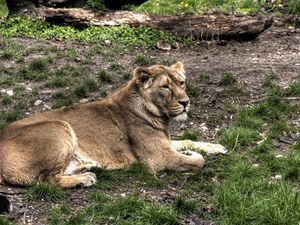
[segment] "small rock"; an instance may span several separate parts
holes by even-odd
[[[77,57],[75,58],[75,62],[81,62],[81,58]]]
[[[271,179],[274,180],[278,180],[282,179],[282,176],[280,175],[274,175],[276,176],[272,176]]]
[[[44,102],[41,100],[37,100],[34,102],[34,106],[38,106],[42,104]]]
[[[7,90],[6,93],[7,95],[12,96],[13,96],[14,92],[13,94],[13,90]]]
[[[109,40],[105,40],[104,43],[106,45],[111,45],[111,41]]]
[[[45,109],[50,110],[51,108],[52,107],[46,104],[44,104]]]
[[[89,102],[89,99],[85,98],[83,99],[82,99],[78,102],[82,104]]]
[[[282,179],[282,175],[275,175],[274,178],[275,180],[279,180]]]
[[[277,158],[283,158],[283,155],[279,154],[279,155],[274,156]]]
[[[26,91],[31,92],[32,92],[32,88],[28,87],[26,87]]]
[[[2,88],[1,93],[6,93],[6,91],[7,90],[3,89]]]
[[[251,166],[255,168],[259,167],[259,164],[254,164]]]

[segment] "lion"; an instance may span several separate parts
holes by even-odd
[[[178,62],[170,66],[156,65],[148,67],[139,67],[135,69],[131,80],[105,98],[96,101],[53,110],[32,116],[15,122],[7,126],[0,134],[0,184],[9,185],[31,185],[38,180],[44,180],[55,184],[63,188],[71,188],[79,186],[87,187],[96,184],[96,175],[90,170],[94,168],[117,169],[124,168],[137,161],[145,164],[151,173],[155,174],[163,170],[183,171],[199,169],[203,167],[205,162],[201,154],[191,149],[201,150],[209,154],[227,153],[222,145],[203,142],[193,142],[189,140],[176,141],[170,139],[170,123],[172,119],[179,121],[186,119],[190,101],[186,93],[186,78],[183,64]]]

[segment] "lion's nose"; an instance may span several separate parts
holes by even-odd
[[[189,99],[183,99],[179,101],[178,102],[178,103],[185,107],[189,104]]]

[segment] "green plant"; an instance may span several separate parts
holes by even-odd
[[[238,149],[241,147],[249,146],[249,145],[253,143],[253,141],[258,140],[258,133],[254,130],[248,128],[240,127],[234,127],[225,131],[221,134],[220,142],[229,150]]]
[[[109,68],[111,70],[115,71],[119,71],[124,69],[123,65],[122,65],[119,63],[114,63],[110,65]]]
[[[9,12],[6,2],[6,0],[0,0],[0,19],[7,17]]]
[[[16,224],[12,222],[8,219],[8,216],[4,215],[0,215],[0,225],[12,225]]]
[[[101,82],[108,83],[113,83],[113,76],[105,70],[104,69],[100,71],[99,74],[99,78]]]
[[[53,202],[57,201],[61,199],[65,196],[65,194],[62,189],[61,189],[57,186],[48,182],[43,182],[39,181],[37,182],[27,190],[26,195],[28,199],[33,200],[43,200]]]
[[[63,204],[56,208],[52,209],[47,217],[47,221],[49,225],[54,225],[61,224],[67,220],[69,215],[70,215],[72,211],[70,206],[65,204]]]
[[[74,102],[74,96],[72,94],[68,93],[60,92],[58,92],[53,95],[53,107],[54,109],[72,105]]]
[[[96,80],[92,78],[87,78],[89,79],[86,79],[80,83],[76,85],[74,90],[74,94],[79,97],[87,97],[89,92],[97,90],[98,84]]]
[[[300,2],[297,0],[289,0],[288,3],[288,10],[292,13],[296,13],[294,14],[300,15]]]
[[[296,210],[300,205],[300,201],[299,194],[282,182],[277,182],[268,184],[268,182],[261,179],[245,179],[237,181],[230,179],[218,189],[214,198],[214,205],[222,212],[219,216],[221,224],[231,224],[235,225],[252,224],[272,224],[276,225],[285,224],[297,224],[300,218],[300,213]],[[280,198],[276,197],[280,195]]]
[[[187,130],[181,135],[180,139],[184,140],[188,139],[186,140],[198,141],[201,137],[201,135],[199,131],[194,129],[189,129],[191,130]]]
[[[209,115],[206,119],[206,124],[211,125],[216,125],[220,123],[224,118],[224,115],[221,113],[213,113]]]
[[[174,35],[160,31],[155,30],[150,28],[142,27],[135,28],[128,25],[105,27],[90,26],[84,29],[79,30],[70,26],[61,26],[55,25],[39,20],[33,20],[25,17],[15,16],[11,16],[6,21],[5,26],[0,26],[0,34],[6,37],[17,36],[26,36],[43,39],[47,39],[58,38],[62,40],[78,41],[82,43],[100,43],[106,40],[114,40],[114,44],[119,45],[119,49],[137,46],[152,47],[159,41],[165,41],[171,43],[175,42],[184,43],[194,43],[197,41],[190,38],[180,38]],[[112,55],[112,51],[110,47],[105,47],[99,46],[96,50],[104,55]],[[56,50],[51,50],[62,57],[66,54],[73,58],[76,51],[73,50],[69,53],[60,52]]]
[[[200,90],[199,86],[192,84],[194,83],[188,82],[186,85],[186,92],[189,97],[192,100],[190,101],[194,101],[201,93],[201,88]]]
[[[46,86],[51,88],[64,87],[69,85],[71,81],[71,79],[69,77],[65,76],[55,76],[55,77],[51,79],[51,80],[46,83]]]
[[[48,63],[46,59],[42,58],[35,58],[37,59],[33,59],[30,63],[28,67],[29,69],[30,70],[36,72],[44,72],[46,71],[48,67]]]
[[[281,92],[283,92],[282,95],[285,96],[290,96],[295,97],[300,96],[300,81],[298,80],[296,81],[291,84],[285,89]]]
[[[4,50],[2,53],[1,51],[0,58],[3,59],[7,59],[5,60],[11,59],[15,56],[15,52],[10,49],[8,49]]]
[[[124,80],[128,80],[132,77],[132,73],[130,72],[125,72],[123,75]]]
[[[190,200],[186,199],[186,196],[181,194],[182,195],[177,196],[173,204],[176,211],[182,213],[192,213],[196,211],[198,205],[197,204],[195,200]]]
[[[7,112],[1,112],[0,117],[0,130],[4,128],[7,124],[15,121],[21,118],[22,118],[23,114],[23,108],[21,104],[20,106],[16,107],[11,111]]]
[[[228,72],[225,72],[221,74],[221,78],[220,79],[219,84],[224,86],[235,85],[237,83],[237,79],[236,78],[232,73]]]
[[[101,10],[105,10],[106,8],[103,0],[87,0],[86,3],[86,7],[91,8],[95,8]]]
[[[146,66],[150,65],[154,63],[154,60],[148,56],[147,56],[140,54],[134,57],[136,58],[133,59],[133,63],[136,65],[141,66]]]
[[[168,208],[154,204],[149,204],[145,206],[141,212],[141,215],[143,219],[142,221],[152,225],[177,225],[181,224],[174,210],[170,208]]]

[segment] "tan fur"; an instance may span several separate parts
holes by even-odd
[[[201,168],[204,164],[203,157],[199,154],[191,151],[183,153],[176,151],[184,147],[193,148],[202,148],[198,145],[191,141],[171,142],[169,131],[171,118],[185,118],[188,108],[188,98],[185,91],[185,75],[182,63],[179,62],[169,67],[157,65],[146,68],[135,68],[133,78],[125,85],[104,99],[90,103],[54,110],[17,121],[6,127],[0,135],[0,183],[5,184],[29,185],[39,179],[51,181],[65,188],[81,185],[86,186],[93,185],[96,181],[96,176],[88,171],[95,166],[110,169],[123,168],[136,161],[140,161],[147,165],[153,173],[164,170],[175,170],[182,171]],[[214,153],[222,152],[223,147],[219,146]],[[186,102],[186,108],[181,102]]]

